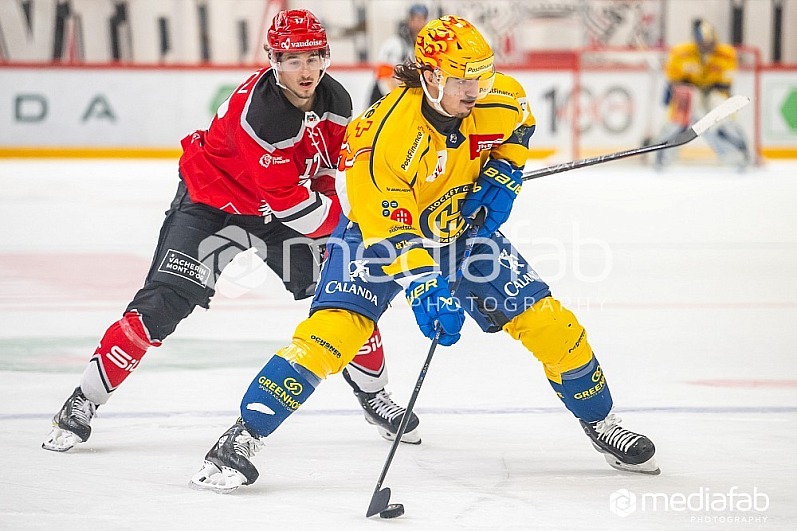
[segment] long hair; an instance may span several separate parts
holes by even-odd
[[[403,63],[396,65],[394,69],[393,77],[398,80],[401,84],[411,88],[421,88],[420,76],[423,71],[432,71],[431,67],[427,65],[419,65],[413,59],[408,59]]]

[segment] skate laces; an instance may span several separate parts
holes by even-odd
[[[604,420],[594,423],[593,426],[598,435],[598,439],[608,444],[625,452],[638,440],[642,437],[640,435],[625,429],[619,425],[622,419],[613,414],[609,414]]]
[[[233,435],[233,446],[235,453],[250,458],[265,445],[259,438],[257,438],[251,435],[245,428],[241,427],[240,433]]]
[[[394,403],[390,397],[390,394],[383,389],[376,393],[373,397],[368,400],[369,405],[377,415],[390,421],[405,412],[404,408]]]
[[[97,406],[80,393],[76,393],[71,401],[69,415],[73,419],[83,425],[89,425],[91,420],[96,412]]]

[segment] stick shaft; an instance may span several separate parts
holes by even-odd
[[[383,467],[372,497],[372,504],[380,490],[389,468],[391,464],[401,440],[406,430],[412,412],[439,341],[441,330],[438,324],[435,336],[431,344],[412,393],[402,420]],[[470,229],[467,236],[467,243],[460,266],[457,270],[456,278],[450,287],[452,296],[456,291],[463,275],[474,246],[477,232],[479,228],[479,224],[473,224]]]
[[[692,141],[709,128],[747,105],[750,100],[746,96],[736,95],[724,101],[691,126],[668,140],[655,144],[579,160],[571,161],[532,171],[524,172],[523,177],[524,181],[611,161],[679,146]]]

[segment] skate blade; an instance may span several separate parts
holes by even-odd
[[[78,444],[84,441],[74,433],[68,430],[62,429],[55,425],[54,425],[46,440],[42,444],[42,449],[57,452],[65,452],[71,449]]]
[[[418,428],[409,432],[405,432],[402,437],[401,440],[402,443],[414,445],[420,445],[422,441],[419,433]],[[395,433],[390,432],[386,430],[380,426],[377,426],[378,431],[383,438],[389,441],[395,441]]]
[[[613,468],[620,471],[637,473],[649,475],[659,475],[661,472],[655,461],[655,457],[652,457],[644,463],[633,465],[635,464],[627,464],[620,461],[613,455],[601,452],[609,465]]]
[[[220,470],[215,464],[208,461],[205,461],[201,470],[192,477],[189,483],[189,487],[195,490],[206,490],[222,494],[227,494],[232,492],[242,485],[246,484],[246,478],[239,472],[228,467],[224,467]]]

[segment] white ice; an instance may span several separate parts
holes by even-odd
[[[407,513],[395,521],[367,520],[364,515],[389,447],[363,419],[347,384],[337,376],[324,383],[306,405],[278,430],[255,459],[262,478],[228,497],[186,487],[206,451],[236,417],[239,400],[250,380],[306,313],[308,301],[294,302],[273,276],[255,272],[245,279],[253,289],[216,297],[210,311],[197,310],[161,348],[150,351],[141,366],[99,412],[90,441],[61,455],[40,449],[52,416],[75,386],[100,334],[118,317],[146,274],[160,224],[178,181],[174,161],[0,161],[0,529],[202,529],[239,528],[318,529],[537,529],[797,528],[795,446],[797,416],[797,164],[772,163],[744,174],[715,167],[676,167],[661,175],[638,165],[608,164],[527,182],[505,232],[588,329],[590,341],[606,373],[618,412],[627,427],[647,434],[656,444],[661,476],[632,475],[610,469],[551,391],[538,362],[505,334],[484,335],[470,322],[457,346],[438,349],[418,400],[423,445],[400,447],[385,482]],[[394,398],[406,404],[428,348],[404,302],[398,299],[382,323]]]

